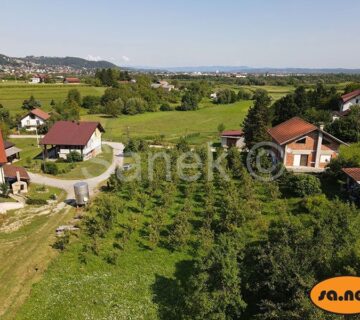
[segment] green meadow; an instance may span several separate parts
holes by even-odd
[[[52,84],[31,84],[10,82],[12,83],[0,83],[0,103],[10,110],[11,114],[24,113],[24,110],[21,109],[22,103],[25,99],[27,99],[32,95],[41,102],[42,108],[46,111],[51,111],[50,103],[52,100],[59,101],[65,100],[69,90],[75,88],[79,90],[82,96],[91,95],[101,96],[106,89],[102,87],[95,87],[84,85],[74,85]]]

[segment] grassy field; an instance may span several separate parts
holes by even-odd
[[[32,95],[41,102],[42,108],[46,111],[50,111],[50,103],[53,98],[56,101],[63,101],[66,97],[69,90],[75,88],[79,90],[82,96],[91,95],[101,96],[106,89],[102,87],[94,87],[83,85],[76,85],[48,84],[33,84],[33,85],[21,83],[13,83],[0,83],[0,103],[10,110],[11,114],[24,113],[24,110],[21,109],[22,102],[27,99]]]
[[[88,177],[89,173],[92,176],[97,176],[104,172],[107,168],[104,164],[104,162],[111,164],[113,155],[112,148],[107,145],[103,145],[103,152],[96,157],[87,161],[72,164],[66,163],[57,163],[59,170],[64,170],[67,172],[58,174],[56,178],[67,179],[82,179]],[[41,162],[42,164],[41,155],[42,149],[37,147],[36,139],[29,139],[10,139],[16,146],[22,150],[20,153],[21,159],[17,162],[13,164],[23,166],[34,172],[41,172]]]
[[[186,112],[178,111],[147,113],[133,116],[121,116],[118,118],[109,118],[105,116],[93,115],[87,115],[82,118],[85,120],[100,121],[105,128],[106,132],[104,136],[105,139],[120,141],[127,137],[127,132],[132,137],[154,138],[164,135],[166,141],[176,141],[180,136],[191,135],[190,143],[198,143],[210,140],[218,140],[217,133],[217,126],[221,123],[225,124],[226,129],[238,129],[253,101],[243,101],[228,105],[215,105],[208,101],[201,103],[201,109],[196,111],[188,111]]]
[[[57,208],[57,202],[46,206],[39,207],[33,206],[27,206],[23,209],[9,212],[0,216],[0,281],[1,285],[0,296],[0,319],[14,319],[15,314],[26,298],[30,291],[32,284],[38,281],[51,260],[56,256],[56,252],[49,246],[55,241],[55,229],[60,225],[64,223],[74,215],[74,211],[66,209]],[[60,202],[64,197],[64,191],[54,188],[48,188],[40,193],[35,190],[42,189],[39,185],[32,184],[30,187],[30,195],[35,193],[40,197],[45,199],[51,194],[57,194]]]

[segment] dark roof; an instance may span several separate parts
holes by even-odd
[[[103,128],[99,122],[95,122],[63,121],[58,121],[51,127],[49,131],[40,142],[41,145],[74,145],[85,146],[91,137],[97,127],[100,131],[104,132]]]
[[[2,164],[7,163],[7,159],[5,151],[4,143],[1,131],[0,132],[0,164]]]
[[[335,116],[344,117],[349,115],[351,110],[352,109],[348,109],[344,111],[335,111],[331,113]]]
[[[358,89],[356,90],[341,96],[342,102],[345,103],[350,100],[358,96],[360,96],[360,89]]]
[[[240,137],[244,135],[242,134],[244,134],[242,130],[226,130],[221,133],[221,136],[229,136]]]
[[[23,167],[19,167],[11,165],[7,165],[3,166],[5,178],[15,179],[17,178],[16,173],[19,172],[20,176],[21,179],[26,180],[30,180],[30,178],[27,172]]]
[[[360,168],[343,168],[342,171],[356,181],[360,181]]]
[[[294,117],[274,127],[269,129],[268,132],[273,139],[281,145],[292,140],[318,129],[315,125],[309,123],[302,119],[298,117]]]
[[[48,120],[50,117],[50,115],[46,112],[38,108],[36,108],[32,110],[28,113],[31,114],[32,114],[44,120]]]
[[[8,149],[14,146],[14,143],[8,141],[4,141],[4,145],[5,149]]]

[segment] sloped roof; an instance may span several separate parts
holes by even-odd
[[[80,81],[80,79],[79,78],[69,77],[70,78],[66,78],[63,80],[69,83],[79,83]]]
[[[345,103],[350,100],[358,96],[360,96],[360,89],[358,89],[356,90],[341,96],[341,98],[343,102],[344,103]]]
[[[30,180],[30,178],[26,170],[22,167],[15,166],[11,165],[6,165],[4,166],[3,166],[5,178],[8,178],[13,179],[17,178],[16,173],[19,172],[20,176],[20,178],[26,180]]]
[[[309,123],[302,119],[298,117],[294,117],[272,128],[268,129],[268,132],[275,141],[281,145],[294,139],[318,129],[315,125]]]
[[[4,143],[1,131],[0,132],[0,164],[2,164],[7,163],[7,159],[5,151]]]
[[[221,133],[221,136],[229,136],[240,137],[244,135],[242,134],[244,134],[242,130],[226,130]]]
[[[8,149],[14,146],[14,143],[8,141],[4,141],[4,145],[5,149]]]
[[[100,131],[104,132],[103,128],[99,122],[95,122],[63,121],[58,121],[51,127],[49,131],[40,142],[41,145],[73,145],[85,146],[91,137],[97,127]]]
[[[38,108],[36,108],[32,110],[31,109],[30,113],[44,120],[48,120],[50,117],[50,115],[46,112]]]
[[[360,181],[360,168],[343,168],[342,171],[356,181]]]

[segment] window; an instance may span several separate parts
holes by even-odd
[[[306,144],[306,137],[302,138],[296,141],[297,144]]]
[[[329,163],[331,159],[331,155],[321,155],[320,158],[320,163]]]

